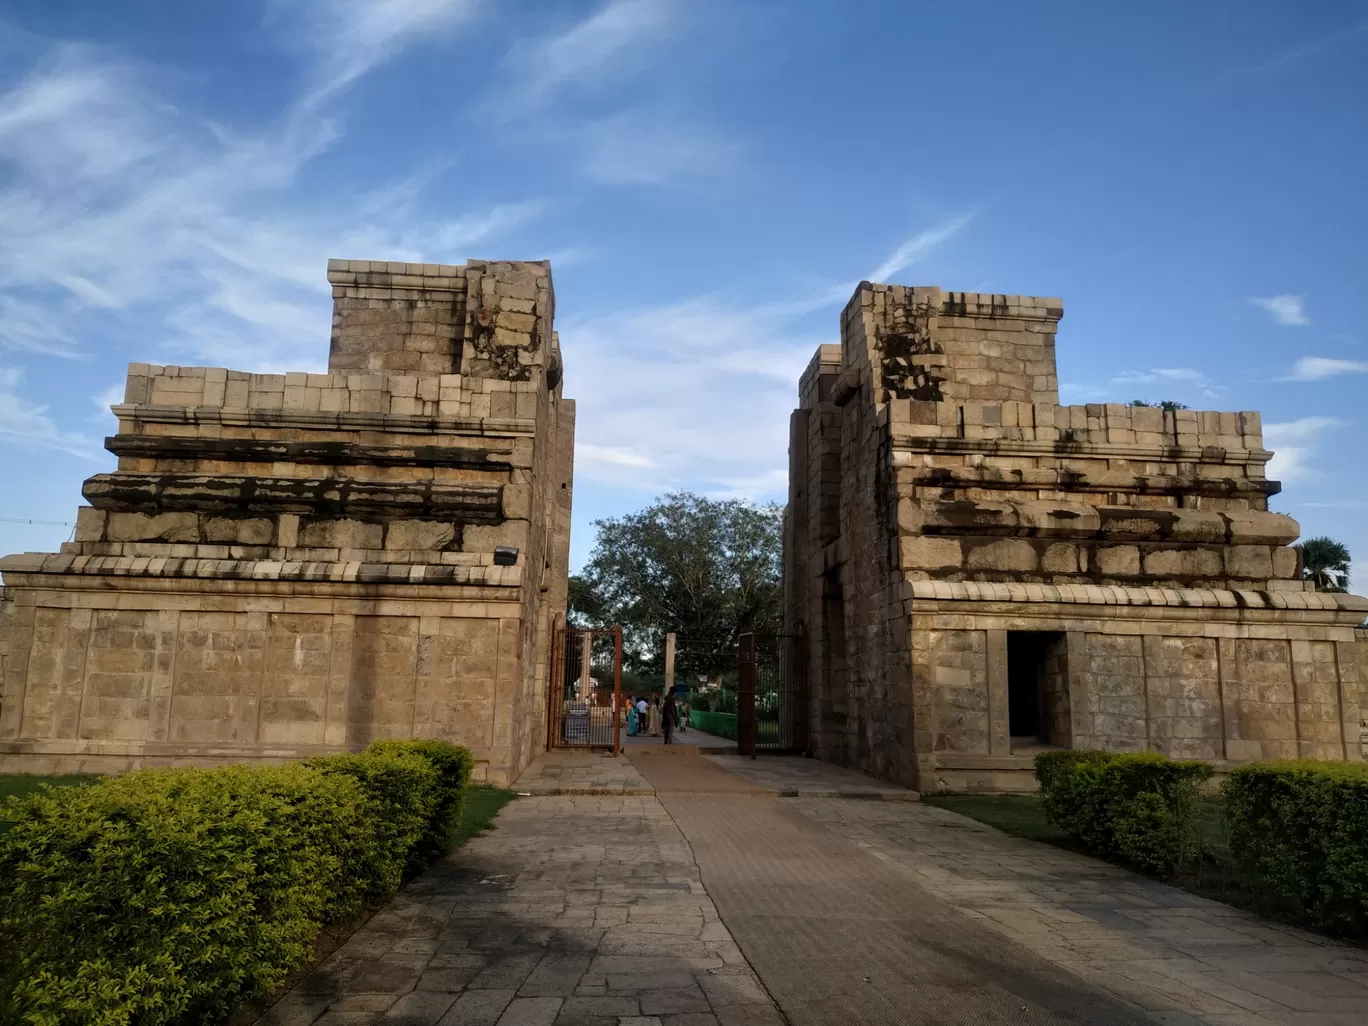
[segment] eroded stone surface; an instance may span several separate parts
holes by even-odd
[[[1368,612],[1368,599],[1311,592],[1299,576],[1296,521],[1267,509],[1279,483],[1267,480],[1260,414],[1058,403],[1053,339],[1064,308],[1060,299],[946,292],[865,282],[844,309],[841,345],[822,345],[801,379],[790,435],[790,490],[785,532],[786,617],[791,634],[803,629],[810,686],[806,743],[817,755],[926,791],[1033,789],[1029,751],[1044,745],[1154,751],[1223,764],[1277,758],[1360,759],[1368,635],[1354,630]]]
[[[544,747],[548,636],[566,601],[574,407],[560,395],[560,355],[553,328],[554,298],[548,264],[475,261],[459,266],[340,260],[329,262],[335,316],[328,373],[259,374],[221,369],[131,364],[117,434],[107,442],[119,468],[87,480],[74,541],[57,553],[5,557],[0,620],[0,766],[29,772],[121,770],[130,766],[296,757],[356,748],[379,736],[441,737],[470,747],[482,778],[506,784]],[[518,550],[513,566],[494,562],[498,545]]]

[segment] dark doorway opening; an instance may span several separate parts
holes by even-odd
[[[1009,730],[1014,747],[1041,743],[1065,747],[1071,747],[1071,737],[1065,635],[1061,632],[1037,631],[1010,631],[1008,635],[1008,708]]]

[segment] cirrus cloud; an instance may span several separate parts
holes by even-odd
[[[1277,324],[1287,326],[1307,326],[1311,321],[1304,308],[1304,299],[1301,295],[1281,294],[1269,297],[1250,297],[1248,301],[1266,311]]]

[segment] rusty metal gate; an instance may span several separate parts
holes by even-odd
[[[807,687],[802,634],[766,634],[744,633],[739,637],[738,654],[737,732],[739,754],[754,756],[757,752],[802,753],[807,752]]]
[[[624,706],[621,694],[622,630],[620,625],[609,628],[580,628],[561,626],[556,629],[551,653],[548,695],[548,748],[609,749],[619,751]]]

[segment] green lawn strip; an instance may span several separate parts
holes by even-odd
[[[88,785],[99,780],[100,776],[88,775],[71,775],[53,776],[0,774],[0,834],[4,834],[10,827],[5,815],[5,806],[9,798],[21,798],[47,785],[55,787]]]
[[[101,778],[97,776],[81,775],[48,776],[30,775],[14,775],[0,774],[0,803],[10,797],[21,797],[37,790],[44,785],[63,786],[94,783]]]
[[[455,844],[458,848],[471,838],[477,836],[486,831],[501,808],[516,797],[516,791],[482,785],[472,785],[467,790],[462,820],[455,839]]]
[[[1051,844],[1074,851],[1082,851],[1069,836],[1046,820],[1038,797],[1011,795],[955,795],[951,796],[927,796],[923,799],[928,803],[966,816],[994,827],[1010,835]]]

